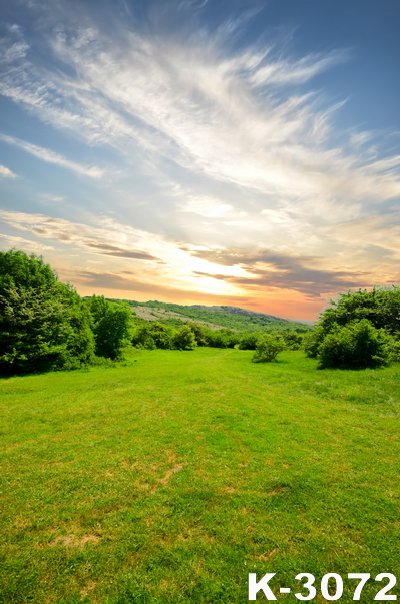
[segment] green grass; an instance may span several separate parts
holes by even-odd
[[[9,379],[0,381],[2,461],[2,521],[1,602],[66,603],[246,603],[248,572],[277,572],[273,586],[296,586],[295,574],[309,571],[319,578],[326,572],[400,573],[399,467],[400,451],[400,367],[359,372],[321,371],[301,353],[284,353],[279,362],[261,366],[251,363],[252,351],[201,349],[192,352],[136,351],[123,366]],[[378,589],[372,582],[361,601],[370,602]],[[292,595],[278,595],[278,601],[296,601]],[[353,601],[347,589],[340,602]]]

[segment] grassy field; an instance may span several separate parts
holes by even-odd
[[[251,364],[251,351],[200,349],[193,352],[137,351],[121,366],[0,380],[2,461],[2,534],[1,601],[8,604],[23,602],[54,603],[100,602],[110,604],[139,603],[246,603],[248,572],[277,572],[272,585],[298,587],[293,579],[298,572],[310,572],[320,579],[325,572],[336,572],[345,577],[348,572],[391,572],[400,576],[400,367],[358,372],[321,371],[301,353],[282,353],[280,362],[267,365]],[[373,582],[365,588],[361,601],[370,603],[380,586]],[[339,602],[352,602],[348,585],[356,586],[345,578],[345,593]],[[293,595],[278,595],[278,601],[296,601]],[[325,602],[319,594],[314,601]]]

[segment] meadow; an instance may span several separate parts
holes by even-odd
[[[126,361],[114,366],[2,379],[0,385],[2,459],[1,464],[1,602],[138,604],[187,602],[239,604],[247,601],[248,572],[277,572],[271,583],[279,601],[296,601],[291,593],[279,595],[279,586],[295,586],[295,574],[308,571],[320,579],[326,572],[337,572],[344,577],[345,590],[340,602],[351,602],[355,584],[345,579],[348,572],[392,572],[400,578],[400,379],[399,364],[383,369],[356,371],[317,370],[315,360],[306,359],[303,352],[284,352],[275,364],[251,364],[252,351],[200,348],[190,352],[131,350]],[[371,602],[381,586],[371,581],[364,589],[361,602]],[[326,601],[318,594],[315,602]]]

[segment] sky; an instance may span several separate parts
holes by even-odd
[[[330,299],[349,289],[389,286],[400,281],[400,66],[400,2],[396,0],[177,0],[16,0],[0,4],[0,250],[15,248],[44,256],[62,280],[72,283],[81,295],[97,294],[139,300],[155,299],[182,304],[231,305],[292,319],[315,320]]]

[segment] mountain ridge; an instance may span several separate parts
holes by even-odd
[[[130,305],[135,316],[138,320],[151,321],[157,321],[169,324],[178,324],[184,322],[199,322],[213,329],[231,329],[235,331],[256,331],[268,329],[275,329],[299,331],[307,331],[310,327],[310,323],[300,321],[296,321],[233,306],[217,305],[210,306],[202,305],[182,305],[154,300],[150,300],[143,302],[135,300],[124,300]]]

